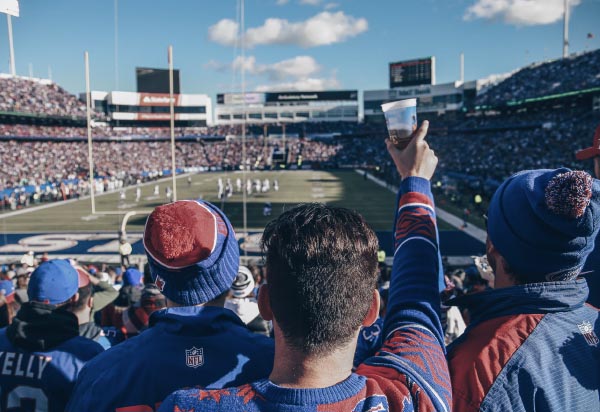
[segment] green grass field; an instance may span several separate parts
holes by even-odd
[[[246,178],[263,180],[267,177],[271,182],[271,190],[267,193],[253,193],[247,200],[247,221],[249,230],[262,230],[267,222],[287,209],[304,202],[323,202],[335,206],[341,206],[356,210],[361,213],[375,230],[391,230],[393,220],[395,197],[393,193],[364,178],[353,171],[271,171],[267,172],[248,172]],[[140,203],[135,203],[135,187],[127,188],[125,201],[120,201],[118,192],[96,197],[96,215],[91,215],[91,204],[89,198],[0,219],[0,229],[4,232],[44,232],[82,231],[86,232],[107,231],[118,231],[123,215],[103,215],[102,212],[150,211],[155,207],[166,202],[165,189],[171,180],[158,183],[160,187],[159,196],[153,196],[155,183],[143,186]],[[235,189],[236,178],[242,176],[241,172],[220,173],[204,173],[192,175],[192,181],[189,185],[186,177],[179,177],[177,185],[178,199],[195,199],[200,197],[221,207],[230,219],[236,230],[240,231],[243,227],[242,194],[234,191],[234,195],[222,202],[217,197],[217,178],[231,179]],[[148,213],[130,217],[126,231],[142,231]],[[263,216],[263,207],[265,202],[272,202],[272,215],[268,217]],[[272,187],[272,182],[276,177],[279,182],[280,190],[276,193]],[[441,230],[454,229],[440,220],[439,225]]]

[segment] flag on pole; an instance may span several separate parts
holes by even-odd
[[[2,13],[10,15],[17,17],[19,17],[19,5],[18,0],[0,0],[0,13]]]

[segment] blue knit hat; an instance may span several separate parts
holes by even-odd
[[[30,301],[38,302],[56,305],[65,302],[75,295],[78,291],[79,283],[79,277],[77,271],[67,260],[56,259],[43,262],[32,274],[28,286],[27,293]]]
[[[488,212],[488,235],[490,240],[514,272],[532,282],[555,281],[572,279],[579,274],[589,254],[594,248],[594,242],[600,226],[600,183],[585,172],[563,168],[554,170],[536,170],[519,172],[508,179],[498,188],[491,201]]]
[[[148,218],[145,229],[143,241],[150,267],[151,274],[157,286],[166,297],[181,305],[192,306],[208,302],[229,289],[238,272],[239,262],[239,247],[232,227],[226,216],[212,204],[202,201],[180,201],[157,207]]]
[[[140,286],[141,284],[142,278],[143,276],[141,272],[137,269],[133,267],[131,267],[127,269],[123,275],[123,286],[133,285],[134,286]]]

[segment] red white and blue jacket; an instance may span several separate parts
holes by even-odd
[[[588,289],[584,279],[570,281],[538,283],[486,291],[456,299],[452,303],[469,309],[472,315],[472,322],[463,335],[450,346],[448,358],[453,385],[453,406],[455,411],[465,412],[524,411],[600,411],[600,344],[598,337],[600,330],[599,310],[586,304]]]
[[[390,411],[399,412],[420,411],[436,411],[451,412],[451,386],[445,356],[444,339],[440,319],[438,239],[433,201],[428,180],[412,177],[404,180],[401,185],[395,223],[395,250],[388,306],[383,328],[383,346],[376,354],[365,361],[344,381],[331,387],[318,389],[296,389],[280,387],[265,379],[239,387],[219,390],[192,389],[175,392],[164,401],[159,410],[164,412],[201,411],[345,411]]]

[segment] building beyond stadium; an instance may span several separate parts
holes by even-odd
[[[135,127],[167,127],[170,123],[170,99],[169,94],[160,93],[112,92],[91,91],[92,109],[106,114],[112,126]],[[211,99],[206,94],[174,94],[175,127],[202,127],[212,124],[212,106]],[[80,98],[85,101],[85,94],[81,94]]]
[[[508,76],[507,74],[484,79],[465,82],[458,81],[441,84],[429,84],[394,88],[388,89],[363,91],[364,119],[366,123],[385,123],[381,105],[388,102],[405,99],[417,98],[417,111],[421,113],[450,114],[465,109],[470,109],[474,107],[476,98],[482,89]]]
[[[245,106],[241,93],[225,93],[217,95],[216,116],[215,121],[217,125],[230,125],[241,124],[244,120],[244,113],[246,113],[246,122],[252,124],[306,122],[320,122],[337,121],[358,122],[358,90],[341,90],[339,91],[307,91],[271,92],[263,93],[251,92],[245,94]]]

